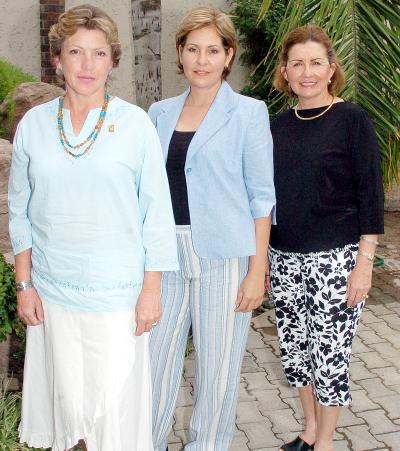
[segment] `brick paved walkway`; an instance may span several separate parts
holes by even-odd
[[[400,451],[400,240],[400,213],[386,214],[386,233],[376,253],[385,257],[385,265],[375,269],[372,288],[368,304],[363,313],[357,336],[354,343],[351,373],[353,404],[343,410],[335,436],[335,451],[362,451],[373,450]],[[261,451],[277,451],[283,442],[293,439],[302,429],[301,410],[297,391],[287,386],[280,364],[276,335],[275,319],[273,309],[254,318],[247,345],[247,351],[244,359],[237,416],[235,438],[230,451],[256,450]],[[185,370],[176,412],[173,432],[170,437],[169,451],[182,450],[186,437],[192,402],[191,395],[194,373],[193,356],[189,356],[185,364]]]
[[[385,257],[385,265],[374,269],[373,286],[367,306],[364,311],[354,344],[351,372],[353,402],[349,409],[343,409],[335,437],[335,451],[362,451],[373,450],[400,451],[400,240],[400,213],[390,213],[385,215],[386,233],[376,253]],[[273,309],[266,312],[254,318],[247,345],[247,351],[244,359],[237,416],[235,438],[230,451],[277,451],[281,444],[295,437],[302,429],[301,412],[297,391],[288,387],[283,375],[279,358]],[[181,451],[185,442],[192,402],[191,395],[194,376],[194,366],[193,355],[187,359],[178,403],[173,431],[170,437],[169,451]]]

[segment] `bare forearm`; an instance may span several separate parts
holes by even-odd
[[[140,336],[145,332],[149,332],[152,327],[156,326],[160,319],[162,314],[160,297],[161,293],[161,283],[162,273],[160,272],[146,271],[144,277],[143,286],[136,305],[136,326],[137,324],[135,335]]]
[[[157,271],[146,271],[144,274],[143,286],[143,290],[146,291],[160,291],[161,289],[162,272]]]
[[[351,307],[364,300],[368,298],[368,293],[371,287],[372,278],[373,260],[378,238],[378,235],[364,235],[360,237],[359,247],[357,257],[356,264],[349,276],[347,291],[347,298],[348,300],[347,305]]]
[[[254,220],[255,224],[256,246],[256,255],[250,256],[249,263],[249,273],[259,274],[264,277],[265,272],[266,268],[267,256],[269,241],[271,225],[271,216],[262,218],[258,218]]]
[[[359,249],[357,257],[357,265],[359,265],[371,267],[373,262],[370,257],[374,256],[376,249],[376,244],[378,241],[378,235],[362,235],[359,244]]]
[[[236,301],[235,312],[249,312],[257,308],[261,305],[263,299],[265,274],[267,259],[267,252],[269,241],[271,222],[271,217],[259,218],[255,219],[256,251],[256,255],[250,257],[248,273],[241,284]]]
[[[43,323],[44,316],[42,304],[41,300],[35,288],[31,286],[30,288],[25,288],[21,291],[17,291],[17,311],[20,318],[24,323],[30,326],[36,326]],[[29,248],[15,256],[15,262],[16,282],[26,281],[31,279],[31,249]]]
[[[15,256],[15,265],[16,281],[18,282],[27,280],[31,279],[31,256],[32,250],[30,248],[20,253]]]

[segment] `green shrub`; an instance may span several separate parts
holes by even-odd
[[[23,444],[18,443],[18,427],[20,419],[21,397],[19,393],[13,393],[7,392],[7,383],[5,379],[1,379],[0,382],[0,451],[28,451],[30,448]]]
[[[19,443],[19,434],[18,430],[21,414],[21,394],[16,392],[7,392],[7,379],[2,378],[0,381],[0,451],[41,451],[38,449],[29,447],[25,444]],[[73,448],[78,450],[81,448]]]
[[[13,266],[9,264],[5,261],[4,256],[0,253],[0,342],[5,340],[10,333],[16,333],[18,337],[24,341],[25,332],[25,328],[18,318],[16,308],[15,273],[14,275]]]
[[[14,90],[19,84],[26,82],[30,82],[37,81],[32,75],[24,73],[24,72],[3,59],[0,59],[0,104],[6,98],[8,94]]]
[[[26,82],[30,82],[37,81],[32,75],[24,73],[24,72],[3,59],[0,59],[0,104],[9,96],[11,96],[17,86],[22,83]],[[9,106],[8,117],[8,124],[0,124],[0,138],[1,138],[7,135],[7,129],[10,129],[13,120],[14,112],[15,105],[11,102]]]
[[[277,30],[284,15],[287,2],[287,0],[273,1],[270,11],[257,26],[257,21],[261,6],[263,0],[235,0],[232,2],[233,8],[232,13],[234,23],[239,33],[239,37],[243,52],[240,58],[241,63],[252,70],[248,80],[248,84],[242,89],[243,94],[266,101],[268,107],[272,116],[274,116],[275,108],[271,108],[270,99],[270,95],[272,88],[271,80],[266,82],[263,78],[265,70],[263,66],[259,66],[260,62],[264,59],[274,39]]]

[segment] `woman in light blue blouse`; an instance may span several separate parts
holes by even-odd
[[[140,109],[118,98],[109,96],[104,88],[111,68],[118,66],[121,50],[115,23],[100,9],[82,5],[65,12],[50,31],[51,52],[58,71],[63,73],[67,95],[31,109],[20,122],[15,138],[9,189],[10,234],[15,254],[18,312],[21,318],[28,326],[20,439],[31,446],[61,451],[71,448],[80,441],[91,451],[152,451],[148,332],[161,318],[160,292],[161,272],[178,269],[175,232],[167,179],[157,133],[148,116]]]
[[[194,407],[185,451],[227,451],[232,441],[241,366],[252,312],[263,300],[267,251],[271,221],[274,214],[275,196],[273,180],[272,145],[267,109],[264,103],[235,93],[225,80],[231,69],[237,45],[235,29],[228,16],[213,7],[199,7],[189,12],[178,28],[176,41],[180,69],[191,87],[179,96],[153,104],[149,112],[159,134],[165,158],[177,231],[180,270],[166,274],[163,278],[162,299],[164,313],[160,325],[152,331],[150,344],[153,385],[153,440],[156,451],[165,451],[179,388],[189,328],[192,326],[196,360]]]

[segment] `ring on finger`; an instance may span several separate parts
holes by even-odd
[[[364,301],[369,298],[369,295],[367,294],[365,294],[361,296],[361,301]]]
[[[153,327],[157,325],[158,325],[158,321],[157,321],[153,323],[152,324]]]

